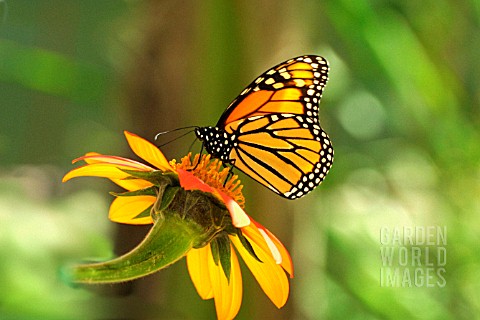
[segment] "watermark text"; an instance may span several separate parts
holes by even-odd
[[[447,244],[447,228],[444,226],[417,226],[389,227],[385,226],[380,229],[380,256],[381,260],[380,277],[380,285],[383,287],[444,287],[446,284]]]

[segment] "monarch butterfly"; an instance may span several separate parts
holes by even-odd
[[[311,191],[322,182],[331,167],[333,159],[333,149],[330,139],[320,126],[318,115],[320,99],[328,78],[329,64],[322,56],[305,55],[287,60],[265,72],[244,89],[236,99],[230,104],[214,127],[196,127],[195,134],[212,156],[232,165],[281,196],[290,199],[300,198]]]

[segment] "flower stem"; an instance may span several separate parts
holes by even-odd
[[[112,260],[98,263],[78,265],[72,267],[67,273],[68,281],[75,283],[116,283],[135,279],[155,272],[170,265],[180,259],[191,249],[203,232],[201,228],[196,224],[190,221],[184,220],[176,215],[172,215],[163,220],[159,221],[155,224],[142,242],[131,251],[122,256]]]

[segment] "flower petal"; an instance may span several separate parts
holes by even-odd
[[[121,180],[117,179],[111,179],[111,181],[115,183],[121,187],[129,191],[134,191],[147,188],[152,186],[153,184],[145,180],[139,179],[125,179]]]
[[[154,196],[120,196],[115,199],[112,203],[110,207],[109,214],[109,219],[115,222],[121,223],[138,225],[139,224],[152,224],[153,222],[152,218],[149,216],[135,219],[135,217],[153,205],[156,199]]]
[[[134,134],[127,131],[123,131],[126,137],[131,149],[136,155],[163,171],[173,171],[173,169],[161,151],[156,146],[144,139]]]
[[[266,240],[264,234],[265,236],[265,232],[262,234],[256,225],[257,224],[250,224],[252,225],[242,228],[242,234],[252,240],[266,252],[270,252],[271,257],[275,260],[277,264],[281,264],[281,257],[279,257],[278,249],[273,252],[272,252],[271,248],[271,244],[269,245]]]
[[[235,227],[240,228],[246,227],[246,226],[250,225],[250,219],[249,217],[236,201],[235,202],[232,198],[222,191],[217,189],[218,194],[221,196],[232,218],[232,223]]]
[[[271,254],[269,249],[266,250],[251,239],[249,239],[252,246],[257,256],[263,262],[260,262],[253,257],[243,246],[237,236],[230,236],[231,241],[232,241],[248,267],[265,293],[275,305],[277,308],[281,308],[287,301],[289,293],[289,283],[285,272],[281,266],[276,263]]]
[[[211,187],[193,174],[192,172],[181,169],[177,169],[176,171],[179,177],[180,184],[183,189],[188,190],[199,190],[205,192],[213,193],[215,189]]]
[[[252,220],[252,221],[262,234],[264,238],[268,237],[267,244],[271,243],[275,246],[281,256],[281,265],[289,274],[292,279],[294,276],[294,271],[292,259],[288,251],[278,238],[266,228],[262,225],[256,221]]]
[[[220,264],[216,265],[212,255],[211,250],[208,250],[208,260],[209,274],[211,281],[215,303],[216,310],[218,319],[233,319],[237,314],[239,310],[242,298],[242,280],[239,263],[236,255],[232,247],[231,254],[231,267],[230,280],[229,283]]]
[[[282,262],[282,257],[279,251],[273,242],[264,230],[260,229],[258,229],[267,244],[268,247],[273,258],[277,264],[281,264]]]
[[[74,169],[69,172],[63,177],[62,182],[65,182],[75,177],[86,176],[91,176],[108,178],[113,179],[123,179],[129,176],[128,174],[120,170],[120,168],[129,169],[133,169],[123,166],[115,166],[111,164],[99,163],[89,164]]]
[[[105,162],[104,161],[86,160],[81,158],[89,158],[93,156],[103,156],[102,154],[95,152],[88,152],[82,157],[80,157],[76,159],[72,160],[72,163],[75,163],[79,161],[83,160],[87,163],[89,164],[101,162]]]
[[[205,300],[213,298],[213,291],[209,273],[208,264],[208,253],[211,249],[209,243],[207,246],[197,249],[191,249],[188,253],[186,257],[188,270],[193,283],[200,297]]]
[[[141,179],[124,179],[130,175],[118,169],[146,171],[153,171],[153,168],[139,162],[129,159],[120,157],[103,155],[97,153],[91,152],[83,156],[72,161],[73,163],[84,160],[88,164],[75,169],[74,169],[66,175],[63,179],[64,182],[74,177],[83,176],[90,176],[105,177],[110,179],[118,185],[130,191],[142,189],[152,186],[152,183]]]
[[[89,164],[98,163],[108,163],[108,164],[124,166],[131,168],[131,170],[149,171],[153,171],[154,168],[134,160],[126,158],[116,156],[104,155],[92,152],[90,152],[84,156],[76,159],[71,162],[74,163],[82,160]]]

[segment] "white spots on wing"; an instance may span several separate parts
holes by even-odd
[[[279,82],[276,83],[275,82],[272,86],[274,87],[272,88],[279,89],[280,89],[284,87],[284,84]]]
[[[294,79],[294,82],[297,87],[304,87],[306,83],[305,82],[303,79]]]
[[[265,80],[265,84],[270,85],[275,83],[275,80],[272,78],[267,78],[269,79]]]

